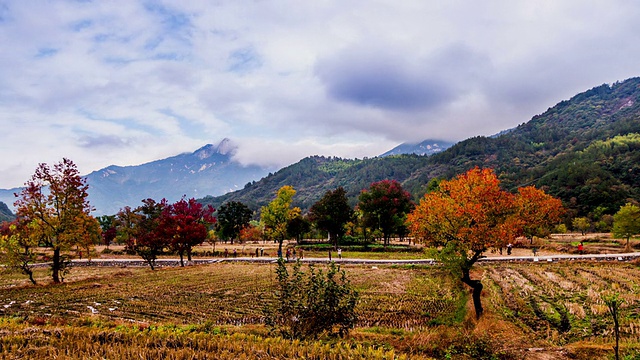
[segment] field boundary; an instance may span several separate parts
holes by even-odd
[[[585,261],[609,261],[628,262],[640,258],[640,252],[632,253],[604,254],[562,254],[538,256],[504,256],[486,257],[479,259],[480,263],[524,262],[541,263]],[[438,262],[433,259],[352,259],[346,258],[338,259],[334,258],[331,260],[339,264],[370,265],[434,265]],[[149,265],[141,259],[73,259],[70,265],[75,267],[92,266],[99,267],[103,266],[114,267],[144,267]],[[229,257],[227,258],[204,258],[185,261],[185,265],[194,265],[247,262],[268,264],[277,262],[277,257]],[[156,259],[156,267],[175,267],[180,266],[180,259]],[[304,263],[329,263],[328,258],[305,258],[299,260]],[[33,267],[46,267],[51,263],[36,263]],[[295,259],[288,262],[295,262]]]

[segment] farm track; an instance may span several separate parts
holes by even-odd
[[[564,254],[537,256],[504,256],[486,257],[479,260],[482,263],[498,263],[507,262],[524,263],[528,262],[535,263],[569,262],[576,261],[615,261],[626,262],[635,260],[640,258],[640,252],[632,253],[568,255]],[[388,265],[432,265],[437,262],[433,259],[412,259],[408,260],[396,259],[348,259],[350,258],[336,259],[331,260],[339,264]],[[140,259],[114,259],[76,259],[72,261],[72,266],[113,266],[117,267],[138,266],[149,266],[146,262]],[[195,259],[189,262],[185,261],[185,264],[196,265],[205,264],[245,262],[252,263],[273,263],[277,262],[277,257],[238,257],[236,258],[211,258]],[[156,266],[163,267],[180,266],[180,259],[156,259]],[[326,258],[306,258],[299,260],[304,263],[326,263],[330,260]],[[48,266],[50,263],[39,263],[35,266]]]

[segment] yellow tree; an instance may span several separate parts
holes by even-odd
[[[292,186],[286,185],[278,190],[276,198],[269,203],[268,205],[261,208],[261,221],[265,227],[265,235],[278,242],[279,246],[278,255],[282,256],[282,248],[283,242],[287,235],[287,224],[289,220],[300,214],[301,210],[296,207],[291,209],[292,199],[296,192]]]
[[[524,233],[525,222],[521,215],[522,205],[529,205],[524,197],[512,194],[501,189],[497,178],[493,170],[475,168],[449,181],[442,181],[436,191],[426,194],[419,204],[408,216],[407,223],[413,237],[428,246],[436,248],[439,260],[459,276],[462,282],[471,287],[476,317],[481,317],[483,310],[480,297],[483,287],[480,280],[471,279],[470,272],[473,266],[488,249],[501,247]]]
[[[16,220],[9,223],[4,223],[0,229],[0,262],[11,269],[15,269],[28,276],[31,282],[35,285],[36,281],[33,276],[33,270],[37,256],[35,251],[38,246],[38,239],[33,236],[29,228],[29,224]]]
[[[57,283],[61,282],[61,276],[70,260],[70,253],[74,247],[89,247],[100,239],[100,226],[96,219],[90,216],[91,208],[87,199],[88,194],[86,180],[80,176],[76,166],[71,160],[66,158],[52,167],[43,163],[39,165],[30,180],[25,183],[25,187],[20,194],[15,195],[19,198],[15,203],[17,218],[29,224],[31,233],[37,238],[40,244],[51,249],[52,253],[51,269],[53,282]]]

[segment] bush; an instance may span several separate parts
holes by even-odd
[[[289,274],[284,260],[280,257],[276,271],[278,283],[273,304],[265,309],[266,323],[273,331],[277,331],[285,338],[293,339],[316,338],[321,335],[336,336],[344,336],[355,325],[357,318],[355,308],[358,298],[358,294],[346,277],[345,272],[332,261],[326,273],[309,265],[309,273],[302,272],[300,260],[292,266],[293,273]]]

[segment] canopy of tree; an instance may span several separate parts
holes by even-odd
[[[81,177],[75,164],[70,160],[66,158],[52,167],[44,163],[39,165],[30,180],[25,183],[25,187],[19,195],[15,204],[17,209],[17,222],[22,230],[16,235],[26,237],[38,245],[50,248],[53,253],[51,261],[52,278],[55,283],[61,282],[70,253],[75,248],[89,248],[100,239],[100,226],[96,219],[90,216],[91,207],[88,201],[86,180]]]
[[[438,249],[437,255],[462,281],[473,289],[474,306],[478,317],[482,314],[480,295],[483,287],[481,282],[470,278],[470,270],[484,252],[491,248],[501,248],[529,231],[554,225],[560,219],[561,205],[541,192],[531,188],[520,188],[518,194],[513,194],[500,188],[500,182],[492,170],[475,168],[449,181],[442,181],[437,191],[427,193],[407,219],[411,233],[416,240],[428,246]]]

